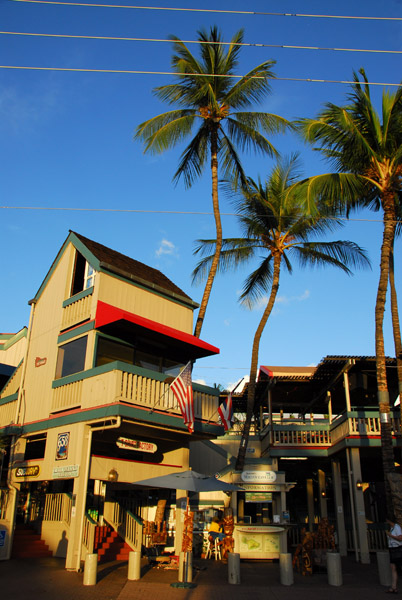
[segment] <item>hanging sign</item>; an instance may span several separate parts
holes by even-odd
[[[67,459],[68,455],[69,439],[70,435],[69,431],[64,433],[59,433],[57,439],[56,456],[56,460],[63,460]]]
[[[268,483],[276,481],[277,475],[275,471],[243,471],[241,475],[241,479],[245,482],[256,483]]]
[[[149,453],[155,453],[157,450],[157,445],[153,443],[138,440],[134,440],[127,438],[123,437],[119,437],[116,442],[116,444],[120,449],[139,451]]]
[[[20,477],[36,477],[39,475],[40,469],[39,465],[31,465],[33,466],[21,467],[17,468],[15,472],[15,476],[19,478]]]

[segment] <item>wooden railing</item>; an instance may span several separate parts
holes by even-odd
[[[82,541],[81,558],[85,560],[86,554],[93,554],[94,550],[95,532],[97,525],[96,521],[86,512],[84,517],[83,532]]]
[[[72,498],[71,494],[63,493],[51,493],[46,495],[45,506],[44,508],[43,521],[57,521],[64,522],[70,527],[71,517]]]
[[[127,509],[117,502],[105,502],[104,507],[104,519],[119,535],[133,550],[140,550],[142,542],[142,520]]]
[[[84,292],[86,293],[77,294],[77,300],[74,301],[74,297],[64,303],[63,309],[61,330],[63,330],[89,319],[91,314],[92,292],[89,290]]]
[[[180,410],[168,383],[165,382],[166,376],[162,374],[116,361],[81,373],[54,381],[53,386],[52,412],[80,407],[84,409],[117,402],[123,402],[173,414],[180,414]],[[193,385],[195,418],[215,423],[219,422],[217,412],[219,397],[210,388],[194,383]]]

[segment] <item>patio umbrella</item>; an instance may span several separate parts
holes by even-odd
[[[230,484],[213,477],[202,474],[192,470],[187,470],[147,479],[132,483],[147,487],[158,487],[174,489],[179,489],[194,492],[221,491],[239,491],[243,489],[236,485]]]

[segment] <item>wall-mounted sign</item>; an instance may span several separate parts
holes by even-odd
[[[33,466],[19,467],[17,468],[15,472],[15,476],[19,478],[22,477],[36,477],[40,474],[40,469],[39,465],[31,465]]]
[[[67,459],[68,455],[68,450],[70,433],[68,432],[64,432],[66,433],[59,433],[57,438],[56,459],[57,460],[63,460]]]
[[[123,437],[119,437],[116,442],[117,446],[122,449],[138,451],[150,453],[155,453],[157,450],[157,445],[153,443],[143,441],[135,440]]]
[[[271,503],[272,501],[272,493],[268,492],[246,492],[245,495],[245,501],[251,503]]]
[[[241,484],[242,489],[246,492],[278,492],[282,490],[282,488],[280,484]]]
[[[47,361],[47,358],[43,358],[37,357],[35,359],[35,367],[39,367],[45,365]]]
[[[268,483],[276,481],[277,475],[275,471],[243,471],[241,475],[241,479],[245,482],[256,483]]]
[[[66,465],[62,466],[53,468],[53,479],[57,479],[61,478],[66,479],[75,478],[79,476],[79,465]]]

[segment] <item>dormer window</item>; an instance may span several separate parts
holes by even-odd
[[[76,256],[72,284],[71,292],[71,296],[75,296],[74,295],[93,286],[95,280],[96,272],[92,266],[88,263],[81,253],[76,250]]]

